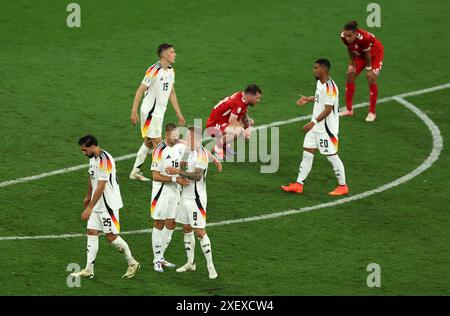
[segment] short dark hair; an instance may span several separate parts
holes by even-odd
[[[170,132],[177,128],[177,125],[173,123],[168,123],[167,125],[166,123],[165,130],[166,132]]]
[[[324,58],[321,58],[315,61],[316,64],[317,62],[317,64],[325,66],[329,71],[331,67],[331,64],[329,60]]]
[[[344,26],[344,30],[350,31],[350,30],[355,32],[356,30],[357,32],[358,27],[358,25],[357,21],[351,21],[347,23]]]
[[[78,143],[80,146],[84,145],[85,147],[89,147],[93,145],[96,146],[98,145],[98,142],[96,137],[92,135],[89,134],[82,137],[78,140]]]
[[[166,43],[162,43],[164,44],[159,45],[157,51],[158,58],[159,57],[161,57],[162,52],[166,50],[167,49],[174,47],[172,44]]]
[[[195,126],[189,126],[188,129],[189,132],[193,134],[197,137],[201,137],[202,135],[202,131],[201,127]]]
[[[262,90],[255,84],[251,84],[247,86],[244,91],[247,95],[248,94],[256,95],[257,93],[262,94]]]

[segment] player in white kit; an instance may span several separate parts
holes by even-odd
[[[299,168],[299,172],[297,182],[281,187],[285,192],[303,193],[303,184],[311,169],[315,152],[319,150],[322,155],[325,155],[332,165],[339,184],[329,195],[334,196],[348,195],[349,189],[346,183],[344,166],[338,155],[339,108],[339,91],[334,81],[330,78],[329,73],[331,65],[327,59],[320,59],[315,62],[313,71],[317,81],[315,96],[306,97],[302,96],[297,102],[298,105],[302,106],[309,102],[314,102],[313,114],[311,121],[302,128],[306,133],[303,145],[303,158]]]
[[[153,180],[152,185],[151,212],[151,216],[154,220],[154,224],[152,232],[152,245],[154,256],[154,269],[158,272],[163,272],[163,267],[172,268],[176,266],[164,259],[164,254],[171,240],[173,232],[176,226],[176,215],[179,204],[180,196],[180,186],[186,186],[190,181],[175,175],[169,175],[166,171],[167,167],[179,168],[186,149],[185,144],[179,142],[179,132],[177,126],[172,123],[168,123],[165,128],[165,139],[155,147],[152,157],[152,163],[151,167]]]
[[[140,112],[141,135],[144,140],[137,154],[133,169],[130,175],[130,179],[145,181],[151,181],[142,175],[141,168],[152,149],[156,147],[162,140],[162,132],[164,116],[169,99],[175,111],[180,125],[184,125],[185,121],[179,106],[174,86],[175,80],[175,72],[172,66],[176,58],[176,54],[173,45],[165,43],[160,45],[157,50],[159,61],[148,68],[142,81],[136,92],[133,103],[131,115],[131,121],[134,126],[139,120],[138,110],[139,104],[143,96]]]
[[[79,139],[79,146],[83,154],[89,158],[89,177],[87,194],[84,200],[84,210],[81,216],[82,220],[87,221],[87,264],[85,268],[79,272],[71,274],[72,276],[94,278],[94,266],[99,246],[98,237],[100,232],[104,232],[108,241],[117,248],[119,252],[123,253],[128,263],[128,269],[122,278],[132,278],[139,269],[140,265],[133,257],[127,243],[119,236],[120,230],[119,213],[119,209],[123,207],[119,184],[117,180],[116,167],[113,157],[107,152],[98,147],[97,140],[93,135],[87,135]]]
[[[185,265],[178,269],[177,272],[195,271],[196,267],[194,260],[194,254],[195,244],[194,231],[197,236],[206,259],[210,279],[215,279],[218,275],[215,269],[212,258],[211,242],[206,232],[206,211],[207,203],[206,178],[209,160],[209,155],[207,151],[201,144],[201,137],[202,133],[200,128],[189,127],[187,135],[187,147],[188,156],[185,155],[183,168],[171,167],[165,168],[168,174],[175,175],[190,180],[190,183],[182,189],[180,204],[180,209],[177,215],[176,221],[183,224],[184,240],[188,261]]]

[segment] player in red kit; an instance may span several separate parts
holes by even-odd
[[[242,136],[249,140],[251,133],[251,128],[254,124],[254,120],[250,118],[247,112],[248,106],[253,106],[260,101],[262,94],[261,90],[256,84],[251,84],[242,92],[238,92],[222,100],[213,108],[207,121],[206,126],[209,135],[216,138],[216,144],[213,151],[219,159],[224,159],[224,148],[230,147],[232,142],[238,137]]]
[[[353,116],[353,98],[355,91],[355,79],[365,68],[370,92],[370,102],[369,112],[366,118],[366,122],[373,122],[376,118],[376,114],[375,110],[378,94],[377,79],[382,66],[384,54],[384,48],[381,42],[372,34],[360,28],[355,20],[346,24],[341,34],[341,39],[347,47],[350,58],[347,74],[346,93],[346,109],[340,116]]]

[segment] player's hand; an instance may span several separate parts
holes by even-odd
[[[356,74],[356,69],[354,65],[349,65],[348,67],[347,74]]]
[[[173,167],[167,167],[166,169],[166,173],[170,175],[172,175],[179,174],[181,170],[177,168]]]
[[[309,98],[305,96],[301,95],[299,96],[301,96],[300,99],[298,99],[296,103],[297,105],[302,106],[309,102]]]
[[[136,125],[139,121],[139,117],[136,111],[132,111],[130,118],[131,121],[133,125]]]
[[[81,215],[81,219],[85,221],[88,221],[92,212],[92,209],[88,208],[86,208]]]
[[[88,207],[91,200],[91,199],[90,197],[86,197],[83,201],[83,207],[86,209]]]
[[[181,177],[177,177],[177,181],[176,181],[179,185],[184,186],[188,185],[190,182],[189,180]]]
[[[222,165],[220,161],[219,160],[215,160],[214,163],[216,167],[218,172],[221,173],[222,171]]]
[[[315,125],[314,122],[310,122],[304,126],[303,129],[304,132],[309,132],[314,126]]]
[[[377,76],[373,70],[368,70],[366,74],[367,79],[370,81],[375,81],[377,78]]]
[[[252,126],[253,126],[255,122],[254,121],[252,118],[249,118],[249,125]]]
[[[180,169],[184,169],[186,167],[187,163],[186,161],[181,161],[180,164]]]
[[[180,126],[184,126],[185,124],[185,119],[181,113],[179,114],[177,114],[178,122]]]
[[[251,126],[247,128],[246,128],[243,133],[244,138],[247,140],[249,140],[251,136]]]

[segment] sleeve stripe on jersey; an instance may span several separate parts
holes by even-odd
[[[166,144],[163,142],[162,142],[153,150],[152,160],[157,162],[161,161],[162,155],[163,150],[166,148]]]
[[[331,79],[327,81],[326,86],[326,92],[327,96],[332,97],[336,97],[337,95],[337,91],[336,86],[332,80]]]
[[[150,67],[146,72],[145,76],[148,77],[156,77],[159,71],[162,67],[160,63],[158,62]]]
[[[100,156],[100,163],[99,168],[104,171],[111,172],[112,168],[112,164],[111,160],[108,155],[104,152],[102,152]]]

